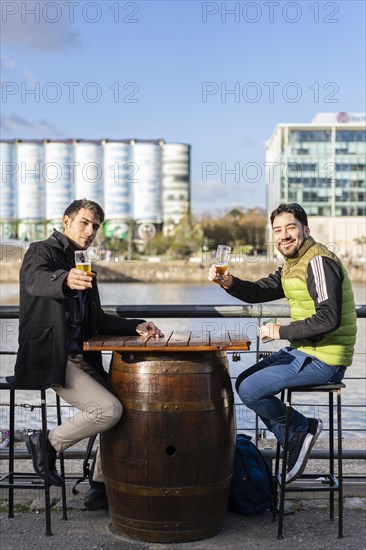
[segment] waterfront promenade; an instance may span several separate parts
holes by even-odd
[[[157,261],[157,258],[151,258],[151,261],[144,260],[111,262],[99,261],[93,263],[93,268],[97,273],[99,283],[115,282],[134,282],[157,283],[161,282],[196,283],[207,283],[207,275],[211,260],[203,261],[199,258],[188,260],[165,260]],[[233,261],[230,265],[230,271],[238,277],[254,281],[261,277],[265,277],[276,269],[278,264],[275,260],[271,261],[261,256],[255,257],[248,256],[247,260],[237,263]],[[19,277],[20,261],[15,261],[8,258],[8,262],[3,256],[0,272],[0,282],[5,283],[18,282]],[[357,267],[345,264],[352,282],[366,282],[366,268],[361,266]]]
[[[61,512],[52,512],[52,521],[53,537],[45,537],[44,513],[18,513],[14,519],[8,519],[3,512],[0,516],[2,550],[97,550],[101,549],[126,550],[259,550],[361,550],[365,548],[365,531],[366,519],[365,500],[359,499],[345,499],[344,539],[337,539],[337,523],[331,524],[328,520],[328,512],[325,501],[306,503],[299,503],[295,514],[285,517],[284,540],[276,540],[276,526],[269,511],[253,517],[246,517],[231,513],[227,514],[222,531],[215,537],[191,543],[173,544],[142,543],[115,536],[110,531],[110,520],[106,511],[90,512],[71,508],[68,512],[69,519],[65,521],[61,519]]]

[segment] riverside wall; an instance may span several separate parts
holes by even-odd
[[[97,273],[99,282],[155,282],[201,283],[207,282],[208,262],[193,262],[181,260],[153,262],[142,260],[140,261],[123,261],[114,263],[102,261],[95,263],[93,267]],[[278,263],[261,258],[252,258],[254,260],[231,264],[230,270],[233,274],[241,278],[254,281],[269,274],[276,269]],[[1,261],[0,266],[0,283],[18,282],[19,278],[20,261]],[[348,272],[352,282],[366,282],[366,268],[347,266]]]

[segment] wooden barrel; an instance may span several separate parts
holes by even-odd
[[[225,518],[235,450],[235,424],[232,388],[225,351],[199,352],[144,353],[114,352],[110,375],[110,385],[123,404],[124,411],[121,421],[112,429],[102,435],[102,459],[113,531],[137,540],[168,543],[192,541],[210,537],[218,533]]]

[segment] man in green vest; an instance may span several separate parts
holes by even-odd
[[[286,297],[290,305],[291,319],[290,324],[269,323],[259,328],[262,341],[287,339],[290,344],[241,373],[237,378],[236,389],[244,404],[258,414],[269,430],[273,432],[283,447],[284,441],[284,426],[286,405],[275,395],[285,388],[299,386],[338,383],[343,379],[346,368],[352,363],[356,334],[356,319],[355,304],[350,280],[340,259],[323,245],[314,241],[310,234],[306,212],[298,203],[280,204],[270,216],[275,246],[284,258],[284,265],[268,276],[255,282],[240,280],[226,270],[223,281],[216,281],[216,266],[210,268],[208,277],[210,281],[217,282],[231,295],[249,303],[268,302]],[[323,428],[321,419],[309,418],[292,408],[290,412],[289,449],[288,471],[285,479],[288,484],[303,473],[311,450]]]

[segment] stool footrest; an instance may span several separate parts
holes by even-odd
[[[36,473],[28,472],[9,472],[0,476],[0,489],[40,489],[45,489],[45,483]]]
[[[314,492],[312,491],[321,492],[334,492],[339,491],[339,481],[336,475],[330,474],[303,474],[302,476],[290,484],[286,484],[286,492]],[[317,485],[309,485],[305,486],[305,481],[318,481]],[[281,474],[277,474],[277,482],[280,486],[281,482]]]

